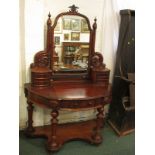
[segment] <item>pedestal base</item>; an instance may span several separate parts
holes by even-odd
[[[91,121],[82,122],[65,124],[59,124],[57,127],[57,131],[56,135],[57,139],[57,144],[59,145],[52,146],[51,143],[51,125],[39,127],[35,127],[35,131],[30,133],[26,132],[27,135],[31,137],[44,137],[48,139],[47,144],[47,149],[50,151],[58,151],[65,142],[72,140],[83,140],[88,142],[92,144],[99,144],[102,142],[102,138],[101,137],[99,141],[94,140],[96,139],[94,137],[93,139],[94,131],[93,129],[96,127],[96,122],[95,120],[91,120]]]

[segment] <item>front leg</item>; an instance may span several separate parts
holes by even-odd
[[[34,106],[33,108],[33,103],[27,100],[28,108],[27,106],[28,114],[28,125],[26,130],[26,134],[31,135],[34,131],[33,124],[32,126],[33,122],[33,112]]]
[[[100,144],[102,141],[102,137],[100,133],[100,131],[103,126],[103,121],[104,115],[103,114],[104,108],[102,107],[98,108],[97,107],[98,114],[97,115],[96,126],[94,130],[95,130],[95,132],[93,136],[92,137],[95,144]]]
[[[53,109],[51,113],[52,118],[51,121],[51,136],[49,141],[47,145],[48,150],[54,151],[58,150],[60,146],[59,145],[57,141],[57,131],[58,119],[57,118],[59,114],[57,110],[55,109]]]

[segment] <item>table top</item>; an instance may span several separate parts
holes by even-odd
[[[37,89],[39,88],[32,87],[30,83],[26,83],[25,85],[25,89],[26,89],[30,92],[36,95],[38,95],[45,98],[49,99],[64,100],[85,100],[97,98],[104,97],[108,96],[109,94],[110,89],[109,86],[103,86],[90,83],[56,83],[51,86],[52,87]]]

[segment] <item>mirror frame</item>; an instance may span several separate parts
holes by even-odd
[[[90,73],[91,59],[92,56],[95,51],[94,52],[95,44],[95,40],[97,24],[96,23],[96,17],[94,20],[93,28],[91,28],[89,19],[88,18],[88,17],[78,12],[78,7],[77,7],[74,5],[73,5],[69,7],[71,9],[67,12],[63,12],[57,15],[54,21],[53,25],[52,26],[52,21],[50,17],[51,17],[50,13],[49,12],[47,23],[47,36],[46,51],[49,58],[49,65],[50,69],[52,72],[52,78],[60,76],[60,77],[64,76],[64,73],[59,73],[59,76],[58,74],[54,72],[53,68],[54,62],[55,47],[54,38],[54,28],[55,28],[60,17],[65,16],[76,16],[83,17],[87,22],[90,34],[89,37],[89,43],[88,41],[89,46],[89,50],[88,65],[87,71],[86,72],[84,77],[84,74],[80,74],[80,72],[76,72],[76,71],[69,74],[73,77],[75,72],[76,75],[82,76],[84,78],[88,78]],[[69,75],[68,73],[67,75]]]

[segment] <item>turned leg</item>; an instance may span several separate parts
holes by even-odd
[[[56,136],[57,132],[56,134],[57,130],[58,119],[57,118],[59,114],[57,110],[52,110],[51,115],[52,119],[51,120],[51,138],[48,143],[48,147],[47,145],[48,149],[49,150],[54,151],[58,150],[59,146],[59,144],[57,142],[57,134]]]
[[[33,108],[34,110],[33,103],[29,101],[27,101],[28,107],[27,106],[28,114],[28,126],[26,130],[26,133],[30,134],[35,131],[34,130],[32,123],[33,125],[33,118],[32,120],[33,112]]]
[[[102,137],[100,133],[100,131],[103,126],[103,119],[104,117],[103,112],[104,110],[102,106],[101,108],[97,108],[98,113],[97,113],[96,117],[97,115],[96,126],[94,130],[96,130],[93,132],[95,132],[93,136],[92,137],[94,141],[94,143],[98,144],[102,142]]]

